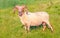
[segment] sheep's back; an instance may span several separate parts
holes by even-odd
[[[30,13],[28,16],[28,23],[33,26],[38,25],[40,25],[42,23],[42,19],[39,19],[42,17],[38,17],[35,13]]]

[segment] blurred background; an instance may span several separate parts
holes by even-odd
[[[0,0],[0,38],[60,38],[60,0]],[[46,29],[43,33],[42,28],[43,27],[31,29],[31,32],[27,33],[26,32],[24,29],[23,27],[22,29],[22,22],[21,24],[20,20],[18,16],[18,14],[17,10],[15,14],[13,14],[13,9],[15,5],[26,5],[29,11],[32,12],[44,11],[48,12],[48,13],[50,16],[50,21],[54,29],[54,30],[53,34],[47,27]]]

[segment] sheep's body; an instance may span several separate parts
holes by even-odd
[[[41,24],[43,23],[41,22],[49,21],[49,15],[45,12],[41,12],[31,13],[29,11],[27,15],[26,13],[21,17],[20,18],[23,25],[27,24],[31,26],[37,26]]]
[[[48,27],[51,28],[52,32],[53,30],[53,29],[49,22],[49,14],[45,12],[38,12],[34,13],[28,12],[28,14],[25,13],[21,16],[19,16],[22,23],[25,27],[25,31],[27,28],[28,32],[30,30],[30,26],[40,26],[38,25],[43,24],[43,28],[44,26],[43,31],[44,31],[46,26],[44,25],[48,24]]]

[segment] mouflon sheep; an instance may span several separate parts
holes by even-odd
[[[46,23],[48,26],[51,30],[52,32],[53,30],[53,29],[49,22],[49,14],[46,12],[33,12],[35,13],[28,12],[28,10],[26,6],[24,5],[21,6],[17,5],[14,7],[14,13],[17,9],[18,10],[18,14],[21,21],[24,26],[25,30],[27,30],[27,32],[30,31],[30,26],[38,26],[42,24],[43,26],[43,31],[44,31],[46,27]]]

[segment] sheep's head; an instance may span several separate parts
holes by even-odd
[[[14,14],[17,9],[18,11],[20,16],[25,12],[27,12],[27,7],[24,5],[21,6],[17,5],[14,7]]]

